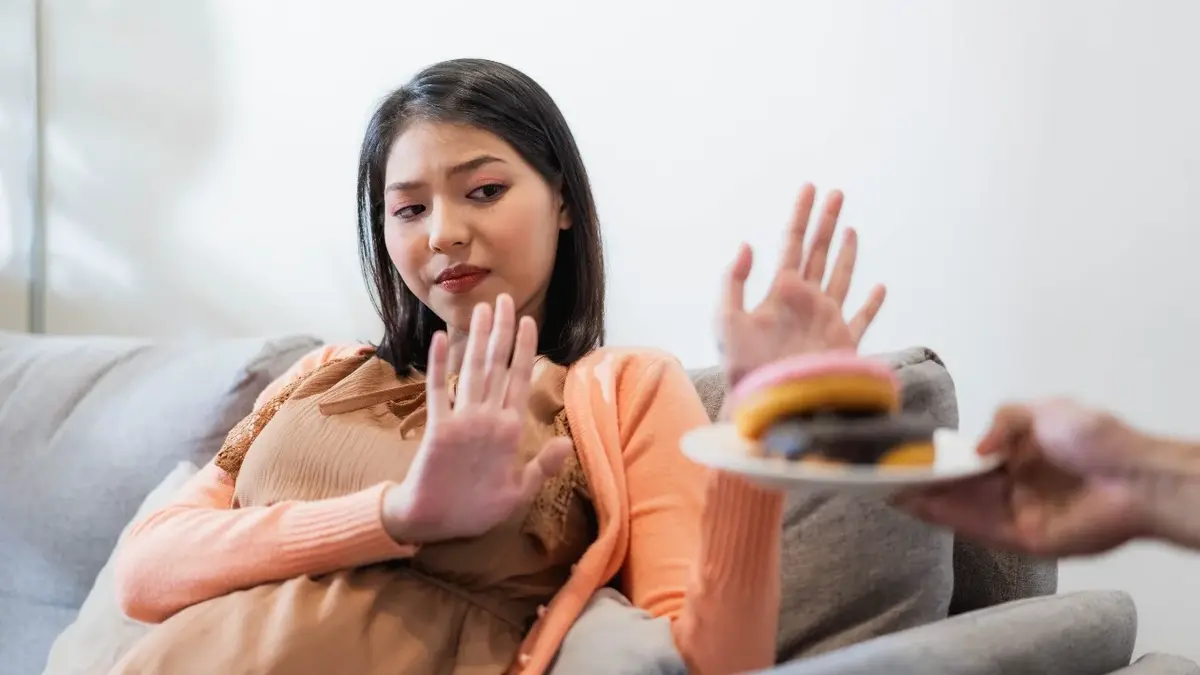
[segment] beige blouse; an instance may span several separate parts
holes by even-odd
[[[397,674],[494,675],[505,672],[515,657],[521,641],[538,612],[565,583],[572,567],[596,536],[594,513],[579,464],[573,459],[560,474],[546,483],[536,502],[481,537],[423,545],[413,558],[321,576],[295,578],[228,594],[187,608],[152,630],[112,673],[200,675],[244,673],[258,675]],[[386,480],[398,481],[404,478],[425,429],[425,388],[421,376],[399,378],[389,364],[371,355],[335,363],[318,371],[294,391],[249,447],[236,482],[236,505],[249,507],[287,500],[315,500],[349,494]],[[554,435],[568,435],[562,395],[567,370],[544,359],[536,367],[520,460],[527,461]]]

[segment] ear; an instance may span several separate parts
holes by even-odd
[[[555,197],[558,208],[558,225],[559,229],[564,231],[570,229],[572,225],[569,212],[562,196],[561,187],[559,187]]]

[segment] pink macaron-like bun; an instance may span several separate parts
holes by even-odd
[[[861,356],[850,349],[803,354],[775,361],[758,368],[742,378],[729,394],[729,405],[736,405],[745,398],[777,385],[803,379],[832,375],[858,375],[876,378],[890,382],[894,388],[899,389],[899,382],[892,367],[882,360]]]

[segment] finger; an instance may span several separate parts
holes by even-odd
[[[879,312],[886,297],[886,288],[882,285],[876,285],[871,291],[863,306],[847,324],[852,338],[856,343],[860,342]]]
[[[563,437],[555,437],[547,442],[535,457],[526,464],[522,471],[521,482],[521,491],[525,501],[531,501],[536,498],[538,492],[547,479],[557,474],[574,451],[574,446],[570,439]]]
[[[448,353],[448,339],[446,333],[442,331],[438,331],[432,336],[426,372],[426,386],[427,414],[431,422],[449,413],[450,405],[447,389]]]
[[[1052,399],[1027,406],[1032,422],[1032,433],[1048,458],[1060,465],[1085,473],[1108,473],[1151,468],[1160,464],[1159,457],[1161,450],[1170,446],[1130,427],[1110,413],[1087,407],[1067,399]]]
[[[857,252],[857,238],[856,231],[852,228],[847,228],[844,232],[843,238],[830,277],[827,293],[836,302],[839,307],[843,305],[849,291],[856,262]]]
[[[843,201],[842,193],[834,189],[827,198],[816,233],[811,243],[803,270],[802,275],[808,282],[820,285],[825,275],[828,252],[835,232]]]
[[[805,236],[815,199],[815,187],[809,182],[802,187],[794,208],[792,219],[787,232],[780,264],[780,270],[798,270],[803,260]]]
[[[526,409],[532,376],[533,363],[536,356],[538,336],[536,323],[531,317],[525,316],[520,319],[517,331],[511,367],[509,373],[503,405],[523,413]]]
[[[475,306],[470,323],[467,345],[465,350],[456,399],[456,407],[461,404],[470,405],[477,404],[482,400],[486,385],[486,347],[490,336],[493,312],[491,306],[486,303],[481,303]]]
[[[1025,405],[1007,405],[999,408],[993,417],[991,425],[979,443],[977,449],[977,453],[984,456],[1001,453],[1006,454],[1012,452],[1018,439],[1023,436],[1027,436],[1031,431],[1033,418],[1031,412]]]
[[[484,400],[498,406],[503,405],[507,384],[509,366],[514,342],[514,306],[511,296],[502,293],[496,300],[495,314],[485,367],[487,373]]]
[[[1060,468],[1084,475],[1120,474],[1175,466],[1180,452],[1174,443],[1139,432],[1111,414],[1101,410],[1086,407],[1070,400],[1059,398],[1008,407],[996,415],[1004,422],[993,425],[1009,431],[1009,437],[985,438],[992,445],[1004,445],[1003,450],[1012,453],[1014,442],[1011,437],[1019,433],[1018,439],[1025,442],[1020,447],[1028,446],[1026,453],[1049,461]]]
[[[744,299],[745,285],[748,279],[752,266],[752,249],[743,242],[739,247],[734,261],[727,270],[722,310],[724,315],[739,314],[744,311]]]

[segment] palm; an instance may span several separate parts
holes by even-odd
[[[422,443],[403,484],[394,519],[401,520],[414,543],[480,535],[511,516],[520,505],[532,501],[545,479],[557,472],[572,449],[569,439],[551,439],[530,462],[519,453],[523,422],[526,413],[538,333],[532,319],[523,317],[514,339],[514,313],[512,299],[503,294],[496,301],[495,318],[489,305],[479,305],[473,314],[461,376],[452,405],[446,387],[448,351],[446,334],[436,334],[431,345],[427,382],[428,424]]]
[[[1009,502],[1011,511],[1013,536],[1021,548],[1035,554],[1060,555],[1092,553],[1107,550],[1126,541],[1137,532],[1136,505],[1131,492],[1120,483],[1081,477],[1066,472],[1046,462],[1037,465],[1017,468],[1018,475],[1010,475],[1011,484]]]
[[[857,239],[854,230],[847,229],[827,284],[823,289],[826,265],[842,203],[842,195],[836,191],[830,195],[811,243],[805,251],[805,236],[815,197],[815,189],[807,184],[802,190],[788,235],[779,269],[764,300],[750,312],[744,309],[744,287],[752,266],[752,256],[748,247],[742,246],[728,275],[725,301],[718,325],[722,355],[727,376],[733,384],[746,373],[771,361],[796,354],[830,350],[855,349],[884,302],[883,286],[874,287],[865,304],[848,323],[843,316],[843,306],[850,287],[857,255]]]
[[[752,311],[731,318],[729,347],[744,355],[747,360],[756,362],[769,360],[780,352],[791,354],[826,349],[855,348],[857,341],[846,322],[840,319],[841,309],[834,299],[822,292],[819,286],[808,283],[793,272],[781,274],[777,282],[779,288],[768,300]]]
[[[467,523],[461,536],[477,535],[489,530],[513,512],[523,499],[521,462],[517,461],[521,430],[520,418],[516,415],[469,409],[460,414],[431,423],[423,442],[423,461],[411,468],[410,475],[419,487],[425,509],[436,512],[447,522]]]

